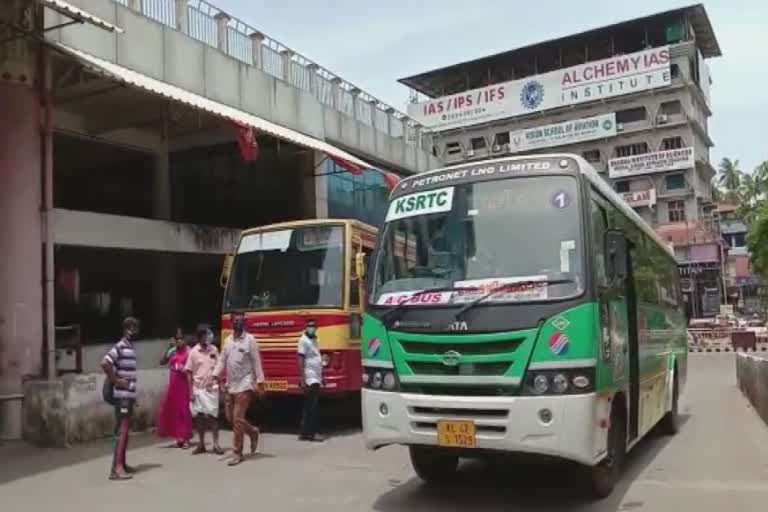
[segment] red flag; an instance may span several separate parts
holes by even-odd
[[[341,167],[353,174],[358,175],[362,174],[364,167],[337,156],[332,155],[328,154],[328,158]]]
[[[383,176],[386,184],[389,190],[393,190],[398,185],[401,180],[400,176],[392,172],[382,171]]]
[[[259,153],[259,147],[256,138],[256,132],[254,128],[248,125],[235,121],[231,121],[231,124],[235,127],[237,141],[239,146],[242,159],[247,162],[251,162],[257,160]]]

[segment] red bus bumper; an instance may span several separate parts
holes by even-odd
[[[321,350],[322,354],[327,355],[329,359],[328,364],[323,367],[323,383],[320,394],[327,395],[350,393],[360,391],[362,384],[362,366],[360,350],[346,349],[347,350],[325,351]],[[283,395],[299,395],[303,393],[299,384],[298,356],[295,350],[287,350],[261,349],[262,364],[265,375],[265,386],[268,394],[276,396]]]

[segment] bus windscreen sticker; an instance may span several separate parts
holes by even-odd
[[[496,302],[539,300],[546,300],[548,296],[547,275],[539,275],[535,276],[510,277],[457,281],[454,286],[468,289],[455,292],[453,303],[459,303],[470,302],[495,289],[508,285],[507,287],[487,299],[487,302]]]
[[[395,199],[390,204],[386,218],[387,222],[409,217],[450,211],[452,207],[452,203],[454,191],[454,186],[444,188],[424,191],[406,195]]]
[[[416,290],[412,291],[387,293],[382,294],[377,301],[377,305],[399,305],[405,303],[412,305],[449,304],[453,293],[447,292],[424,293],[418,295],[412,299],[413,295],[421,292],[421,290]]]
[[[552,205],[556,208],[560,209],[564,209],[571,205],[571,198],[569,193],[561,190],[556,192],[552,197]]]
[[[560,271],[563,273],[570,273],[570,253],[575,250],[576,246],[574,240],[568,240],[566,241],[561,241],[560,246]]]

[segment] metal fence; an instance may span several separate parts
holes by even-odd
[[[229,16],[217,7],[205,0],[188,0],[186,11],[186,23],[188,35],[208,45],[219,48],[232,57],[248,64],[259,64],[263,71],[302,90],[312,91],[313,78],[316,83],[315,97],[324,105],[335,108],[356,119],[381,131],[387,131],[391,125],[392,137],[404,137],[409,144],[415,144],[417,137],[414,122],[404,114],[393,109],[393,120],[389,121],[387,111],[390,107],[364,91],[311,61],[279,42],[264,35],[243,21]],[[112,0],[118,3],[133,8],[138,8],[145,16],[174,29],[180,29],[184,25],[177,10],[176,0]],[[227,33],[221,42],[219,32],[221,27],[225,27]],[[253,35],[263,38],[260,46],[254,44]],[[338,85],[338,98],[334,98],[334,79]],[[253,55],[256,47],[260,47],[260,55]],[[354,101],[353,90],[359,100]],[[286,74],[286,63],[289,67]]]
[[[768,424],[768,359],[758,356],[743,353],[736,356],[736,365],[737,381],[740,388],[743,393],[763,420]]]

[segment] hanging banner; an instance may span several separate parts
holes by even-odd
[[[693,148],[683,148],[679,149],[662,151],[612,159],[608,162],[610,178],[620,178],[637,175],[647,174],[692,168],[695,164],[694,153]]]
[[[472,90],[408,105],[408,115],[417,122],[433,130],[444,130],[523,115],[559,107],[624,95],[671,85],[670,47],[665,46],[626,55],[619,55],[609,58],[512,81],[500,83]]]
[[[610,113],[601,115],[537,127],[510,132],[510,152],[514,153],[593,140],[616,135],[616,113]]]
[[[656,204],[656,189],[648,189],[650,190],[628,192],[622,194],[622,198],[631,206],[634,207],[652,206]]]

